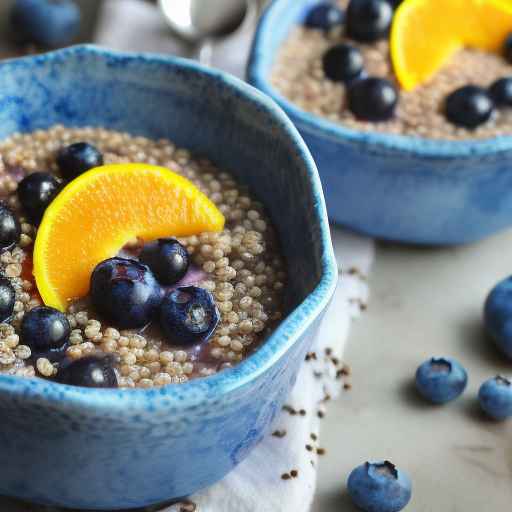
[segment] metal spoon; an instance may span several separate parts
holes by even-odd
[[[207,65],[211,64],[214,44],[237,31],[244,23],[250,15],[256,15],[257,7],[255,0],[158,0],[160,9],[174,33],[194,46],[196,57],[200,62]]]

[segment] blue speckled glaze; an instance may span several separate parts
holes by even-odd
[[[254,43],[247,74],[249,82],[276,100],[284,109],[298,128],[312,152],[319,170],[331,220],[376,237],[400,241],[427,244],[457,244],[475,241],[512,225],[512,136],[476,141],[438,141],[402,136],[355,131],[306,112],[293,105],[270,84],[269,76],[276,54],[292,27],[303,21],[307,10],[319,0],[274,0],[262,16]]]
[[[229,169],[265,203],[281,237],[290,278],[286,293],[288,315],[258,351],[234,368],[208,378],[152,390],[98,390],[66,386],[42,380],[0,376],[0,441],[2,448],[0,471],[0,493],[42,503],[89,509],[115,509],[136,507],[185,496],[220,479],[243,459],[268,430],[297,376],[297,371],[317,331],[319,321],[333,293],[337,276],[322,192],[314,162],[293,124],[270,99],[237,79],[184,60],[158,56],[120,54],[89,46],[79,46],[40,56],[0,63],[0,139],[14,132],[43,129],[58,122],[71,126],[91,125],[102,126],[156,138],[165,136]]]

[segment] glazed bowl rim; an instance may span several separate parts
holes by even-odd
[[[467,158],[485,160],[494,158],[498,155],[512,150],[512,136],[500,136],[484,139],[454,140],[441,140],[357,130],[344,126],[303,110],[295,105],[270,84],[267,49],[267,42],[272,33],[272,27],[278,23],[282,23],[282,17],[279,10],[280,6],[294,3],[298,0],[272,0],[260,18],[253,43],[247,71],[247,77],[249,82],[276,101],[299,126],[302,131],[318,135],[335,143],[342,141],[355,145],[363,145],[365,151],[378,156],[385,156],[391,153],[406,153],[408,157],[416,157],[422,159],[444,159]],[[411,168],[409,172],[414,173],[415,169]]]
[[[70,386],[40,379],[0,375],[0,392],[15,397],[33,396],[45,404],[119,414],[125,409],[134,410],[154,411],[158,405],[162,409],[184,409],[216,401],[221,397],[249,383],[271,368],[298,340],[302,334],[329,303],[337,283],[338,271],[332,248],[325,204],[316,165],[302,138],[291,121],[275,102],[250,85],[224,72],[204,67],[193,61],[177,57],[155,54],[119,52],[92,45],[77,45],[40,55],[6,60],[0,63],[0,72],[8,72],[9,68],[22,67],[26,68],[83,56],[89,56],[117,64],[125,62],[159,65],[169,69],[182,69],[220,84],[242,101],[256,104],[289,138],[293,149],[301,158],[304,163],[308,185],[312,191],[321,243],[321,274],[315,288],[306,297],[280,324],[255,353],[232,368],[208,377],[199,378],[182,384],[150,389],[98,389]]]

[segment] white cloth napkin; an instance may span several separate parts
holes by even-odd
[[[273,432],[233,471],[222,481],[190,497],[190,501],[183,502],[162,508],[159,512],[307,512],[310,508],[315,490],[318,459],[322,452],[320,435],[321,418],[325,413],[327,402],[339,394],[344,384],[349,386],[348,368],[343,365],[342,356],[352,320],[365,309],[368,293],[366,278],[373,260],[374,246],[370,239],[358,236],[334,227],[332,233],[337,260],[343,271],[333,300],[323,322],[318,340],[301,368],[296,384],[281,415],[273,428]],[[105,0],[96,37],[98,44],[121,50],[134,51],[149,51],[190,56],[194,51],[174,38],[154,5],[136,0]],[[242,77],[254,27],[246,26],[232,38],[215,48],[213,56],[213,65]],[[27,512],[26,506],[13,503],[9,500],[6,504],[11,512]],[[34,507],[34,511],[55,509]]]

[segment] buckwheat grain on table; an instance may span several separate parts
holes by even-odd
[[[282,296],[286,276],[276,236],[262,205],[251,197],[246,189],[235,181],[229,173],[220,171],[207,159],[194,159],[188,150],[176,148],[169,140],[154,141],[100,128],[86,128],[74,129],[56,126],[47,130],[24,135],[16,134],[0,143],[0,196],[21,215],[16,194],[17,184],[26,174],[39,170],[58,174],[55,158],[58,149],[73,142],[87,141],[103,152],[105,163],[142,162],[167,167],[190,179],[214,202],[226,217],[226,227],[221,233],[207,233],[180,239],[191,255],[193,264],[202,271],[199,285],[212,292],[221,315],[221,321],[212,338],[199,350],[184,350],[169,344],[154,327],[144,331],[120,331],[101,322],[86,299],[70,305],[68,312],[71,330],[66,356],[73,359],[96,353],[113,354],[117,361],[118,382],[121,387],[148,387],[184,382],[194,377],[210,375],[240,361],[260,344],[282,317]],[[10,323],[0,324],[0,372],[14,375],[50,377],[55,374],[57,365],[44,358],[34,359],[28,346],[21,344],[18,331],[24,313],[41,304],[31,274],[32,243],[37,229],[21,217],[23,233],[19,245],[0,255],[0,269],[10,280],[16,291],[14,315]],[[135,241],[130,251],[140,243]]]
[[[428,82],[411,91],[400,90],[400,98],[394,119],[383,122],[369,122],[357,120],[346,105],[344,84],[326,79],[322,66],[322,56],[327,49],[340,42],[348,42],[361,50],[364,58],[364,65],[368,75],[389,79],[399,87],[393,72],[389,54],[389,45],[387,39],[376,43],[364,44],[345,38],[341,29],[334,29],[329,33],[298,26],[293,29],[285,42],[278,51],[270,78],[273,85],[280,93],[303,110],[354,129],[415,136],[426,138],[455,140],[476,138],[480,139],[512,134],[512,108],[497,111],[492,119],[475,130],[460,128],[447,121],[443,113],[444,98],[452,91],[464,85],[471,84],[487,87],[497,79],[512,75],[512,66],[502,56],[477,50],[465,49],[456,54],[450,63],[442,69]],[[344,8],[349,0],[340,0],[339,5]]]

